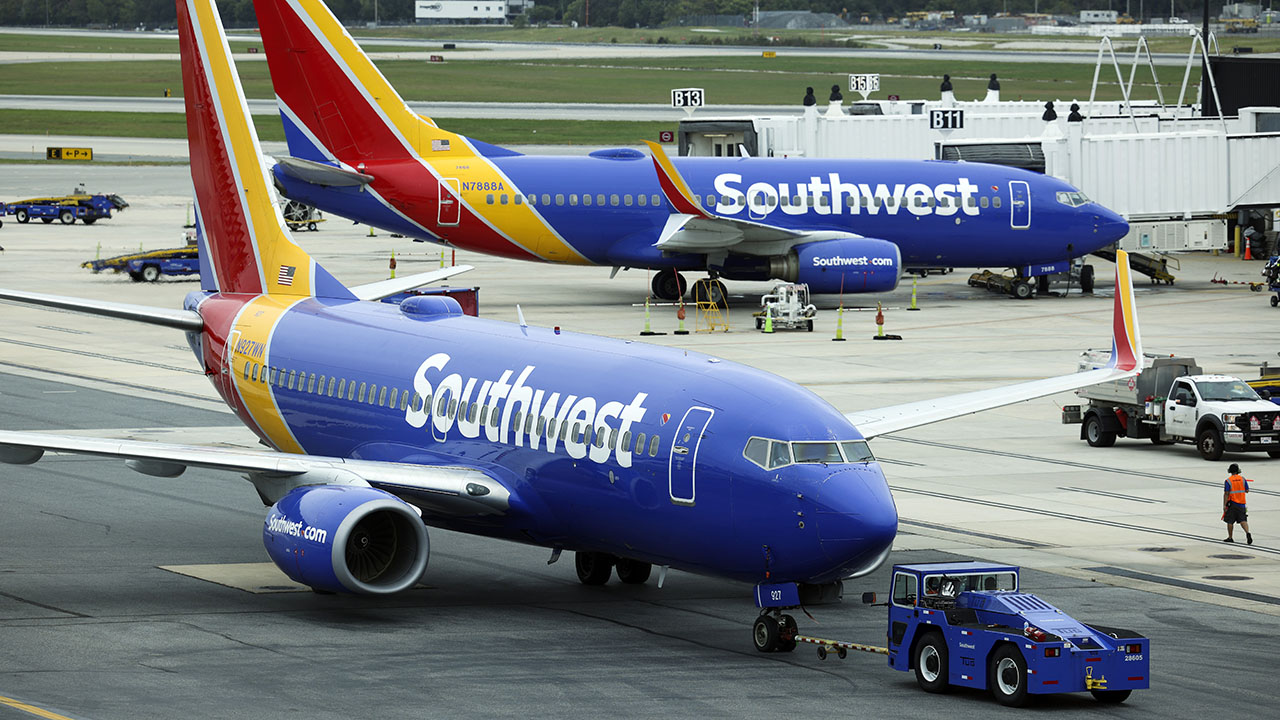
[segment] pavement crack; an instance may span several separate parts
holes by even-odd
[[[98,527],[104,528],[104,535],[110,535],[112,525],[85,520],[47,511],[40,510],[40,514],[55,517],[70,521]]]

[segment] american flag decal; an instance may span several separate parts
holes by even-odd
[[[432,151],[448,151],[450,148],[450,141],[447,139],[432,139]]]
[[[296,272],[296,266],[281,265],[279,269],[278,277],[277,281],[279,285],[287,286],[291,286]]]

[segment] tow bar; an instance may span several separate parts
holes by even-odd
[[[794,639],[798,642],[802,642],[817,645],[817,656],[824,661],[830,653],[836,654],[839,659],[845,659],[849,650],[884,655],[889,655],[888,648],[848,642],[832,640],[802,635],[796,635]]]

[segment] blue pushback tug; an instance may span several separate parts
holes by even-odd
[[[1037,597],[1020,591],[1018,567],[976,562],[895,565],[889,607],[888,644],[889,666],[897,670],[914,671],[921,687],[928,692],[943,692],[952,686],[989,689],[998,702],[1015,707],[1026,703],[1030,695],[1088,691],[1102,703],[1122,703],[1134,689],[1149,688],[1149,640],[1132,632],[1081,623]]]

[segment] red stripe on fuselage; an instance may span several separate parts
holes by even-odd
[[[413,150],[409,148],[353,82],[289,4],[282,2],[256,3],[257,11],[265,16],[260,25],[264,43],[272,48],[268,61],[276,94],[332,155],[353,167],[364,165],[363,171],[375,177],[370,187],[395,208],[428,231],[464,249],[523,260],[542,260],[496,232],[464,205],[457,224],[443,227],[438,224],[439,181]],[[484,158],[452,155],[449,161],[488,163]],[[535,243],[537,238],[515,238],[525,244]],[[440,168],[441,177],[449,177],[449,171]],[[288,48],[288,52],[275,52],[275,47]]]
[[[177,2],[181,53],[191,56],[182,65],[191,170],[201,216],[205,240],[221,291],[230,292],[259,293],[263,291],[257,256],[252,243],[252,234],[246,219],[247,209],[240,205],[240,191],[230,158],[230,150],[225,143],[217,106],[207,80],[207,69],[186,2]]]
[[[207,376],[224,401],[248,428],[261,438],[270,441],[241,400],[235,386],[235,380],[228,370],[228,341],[235,321],[244,306],[256,298],[251,295],[229,295],[217,294],[207,298],[197,307],[204,324],[202,336],[203,365]]]
[[[680,191],[655,158],[654,163],[661,189],[668,200],[679,213],[693,215],[701,217],[707,215],[702,209],[691,204]]]

